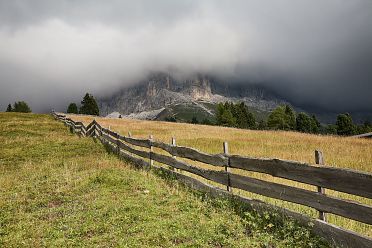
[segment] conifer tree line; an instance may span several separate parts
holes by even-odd
[[[79,109],[76,103],[71,103],[69,104],[67,109],[67,113],[79,114],[94,115],[99,116],[99,111],[98,104],[92,94],[86,93],[81,102],[81,105]]]
[[[351,115],[347,113],[338,115],[335,124],[325,125],[320,123],[315,115],[308,115],[307,113],[301,112],[297,114],[290,105],[285,105],[279,106],[270,113],[266,121],[264,120],[257,121],[254,116],[243,102],[239,103],[226,102],[224,103],[219,103],[217,107],[216,118],[216,125],[229,127],[233,127],[247,129],[256,129],[263,130],[267,129],[274,130],[280,130],[295,131],[307,133],[321,134],[350,135],[372,132],[372,124],[367,121],[361,125],[354,124]],[[191,123],[196,123],[194,119]]]
[[[335,124],[323,125],[319,122],[315,115],[310,116],[303,112],[296,114],[294,110],[288,105],[278,107],[272,112],[271,112],[268,118],[267,125],[269,129],[284,130],[291,130],[308,133],[321,134],[331,134],[347,136],[365,133],[372,132],[372,127],[371,123],[367,121],[361,125],[354,124],[352,117],[349,113],[340,114],[337,116]]]
[[[31,113],[32,111],[28,104],[24,101],[17,101],[19,102],[15,102],[13,106],[9,103],[7,107],[6,112],[16,112],[27,113]]]
[[[255,118],[251,112],[250,113],[247,107],[243,102],[235,104],[231,102],[226,102],[224,103],[219,103],[217,107],[217,113],[216,115],[217,125],[230,127],[234,127],[246,129],[256,129],[256,123]]]

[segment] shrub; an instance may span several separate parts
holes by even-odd
[[[339,114],[337,117],[336,125],[337,127],[337,134],[340,135],[351,135],[355,134],[355,128],[351,115],[348,113],[344,113],[346,114]]]
[[[19,101],[14,103],[13,112],[16,112],[29,113],[33,111],[31,109],[26,102],[22,101]]]
[[[77,103],[70,103],[67,109],[67,113],[79,114],[78,113],[78,108],[76,104]]]

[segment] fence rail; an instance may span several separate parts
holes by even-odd
[[[229,191],[233,188],[239,189],[269,197],[303,205],[314,208],[320,212],[321,220],[316,220],[286,209],[278,209],[282,212],[293,217],[302,222],[313,222],[313,232],[322,236],[335,245],[342,247],[372,247],[372,239],[325,222],[325,213],[330,213],[371,225],[372,221],[372,207],[364,204],[331,196],[324,194],[324,188],[330,189],[372,199],[372,174],[353,170],[323,166],[316,166],[304,163],[275,159],[254,158],[228,154],[227,150],[220,154],[207,154],[193,148],[175,145],[175,140],[172,139],[172,145],[150,139],[139,139],[131,137],[123,136],[109,129],[101,127],[94,119],[87,127],[81,122],[76,122],[62,114],[52,113],[55,118],[64,122],[74,132],[82,136],[93,136],[112,148],[119,156],[129,160],[143,167],[157,167],[152,165],[152,160],[169,166],[172,168],[191,173],[206,179],[226,186]],[[318,192],[266,181],[230,172],[227,168],[233,168],[262,173],[303,183],[318,186]],[[192,187],[207,189],[208,192],[233,195],[232,193],[203,183],[196,179],[162,167],[156,168],[173,174],[182,181],[187,181]],[[194,166],[178,159],[176,157],[184,158],[219,167],[225,167],[225,171],[210,170]],[[167,152],[171,156],[155,153],[152,148],[154,147],[159,148]],[[279,208],[266,203],[260,202],[260,207],[275,209]],[[252,205],[252,201],[242,197],[234,196]],[[132,146],[141,147],[141,151]],[[149,163],[142,159],[149,159]],[[148,152],[142,149],[149,148]],[[141,158],[134,157],[132,153]]]

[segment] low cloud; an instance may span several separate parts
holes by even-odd
[[[256,0],[246,1],[97,1],[28,1],[0,1],[0,107],[5,108],[8,102],[23,99],[29,101],[35,111],[46,111],[52,108],[64,108],[69,101],[78,101],[86,91],[99,95],[109,94],[125,85],[132,84],[144,78],[149,71],[164,71],[176,69],[184,75],[199,73],[211,74],[242,82],[263,84],[294,103],[305,107],[338,111],[371,111],[372,69],[372,2],[368,0],[339,0],[321,1],[289,0],[264,2]]]

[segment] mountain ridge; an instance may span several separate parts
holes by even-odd
[[[205,104],[216,104],[222,102],[229,101],[236,102],[241,101],[245,102],[247,106],[263,112],[268,112],[281,104],[286,104],[286,101],[277,97],[272,93],[257,85],[237,84],[228,83],[228,82],[207,76],[199,75],[185,79],[177,79],[169,74],[163,73],[150,75],[148,79],[141,82],[133,86],[125,87],[111,96],[105,98],[99,99],[99,106],[103,115],[107,115],[116,112],[124,116],[131,115],[134,119],[137,113],[139,119],[142,112],[147,112],[156,111],[163,108],[168,110],[180,105],[193,106],[198,108],[212,116],[214,113],[214,109],[205,106]]]
[[[175,77],[168,73],[152,73],[147,78],[131,86],[125,86],[120,90],[109,96],[98,99],[101,115],[115,117],[121,116],[130,118],[163,120],[169,117],[176,117],[181,121],[190,121],[193,116],[194,111],[200,118],[213,120],[216,109],[216,105],[221,102],[231,101],[232,102],[244,102],[255,115],[258,120],[265,119],[271,111],[279,105],[290,104],[298,112],[306,112],[310,114],[315,114],[323,124],[335,123],[336,118],[339,113],[322,110],[316,110],[306,111],[307,108],[293,104],[261,85],[249,83],[239,83],[220,79],[210,76],[200,74],[181,79]],[[368,112],[351,112],[355,122],[362,123],[367,120],[372,121],[372,113]]]

